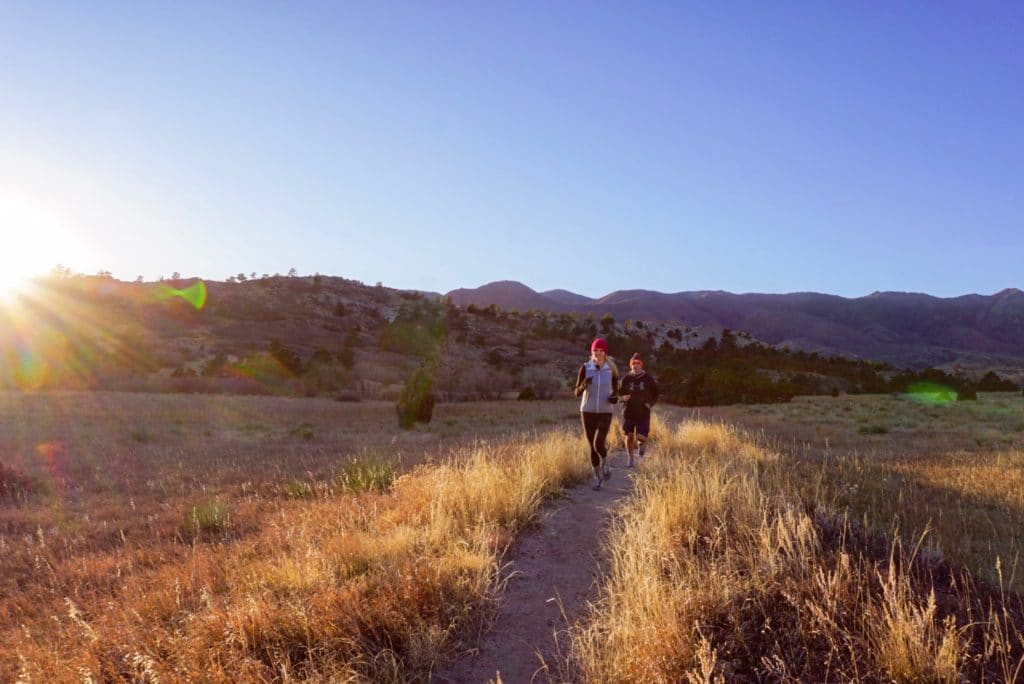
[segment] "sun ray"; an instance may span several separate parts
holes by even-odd
[[[41,204],[34,204],[22,199],[16,199],[8,195],[0,195],[0,300],[8,300],[24,289],[32,278],[48,273],[56,265],[83,260],[85,254],[80,241],[71,230],[71,225],[52,210],[44,209]]]

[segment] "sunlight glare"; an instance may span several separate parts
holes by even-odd
[[[37,206],[32,206],[10,197],[0,196],[0,300],[8,299],[26,286],[30,278],[46,274],[58,263],[69,264],[72,260],[78,261],[81,255],[68,231],[63,228],[60,218],[54,213]]]

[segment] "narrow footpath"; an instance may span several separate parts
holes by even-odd
[[[632,491],[634,470],[626,468],[626,453],[618,451],[611,456],[612,476],[599,491],[593,491],[591,479],[571,489],[542,513],[539,525],[522,536],[513,549],[510,570],[515,573],[505,589],[502,605],[491,629],[484,635],[478,652],[461,658],[448,670],[434,675],[431,681],[440,684],[479,684],[499,681],[509,684],[558,681],[564,673],[558,672],[556,635],[584,613],[588,603],[597,598],[596,578],[601,574],[600,542],[615,504]]]

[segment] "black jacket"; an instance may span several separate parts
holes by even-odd
[[[632,372],[622,377],[619,386],[619,395],[630,395],[629,399],[625,404],[625,416],[633,418],[644,418],[650,415],[650,407],[657,402],[659,395],[657,384],[653,376],[644,371],[635,376]]]

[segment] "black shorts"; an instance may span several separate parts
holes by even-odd
[[[627,416],[624,417],[622,427],[624,433],[628,436],[635,431],[637,435],[648,436],[650,431],[650,415],[638,418]]]

